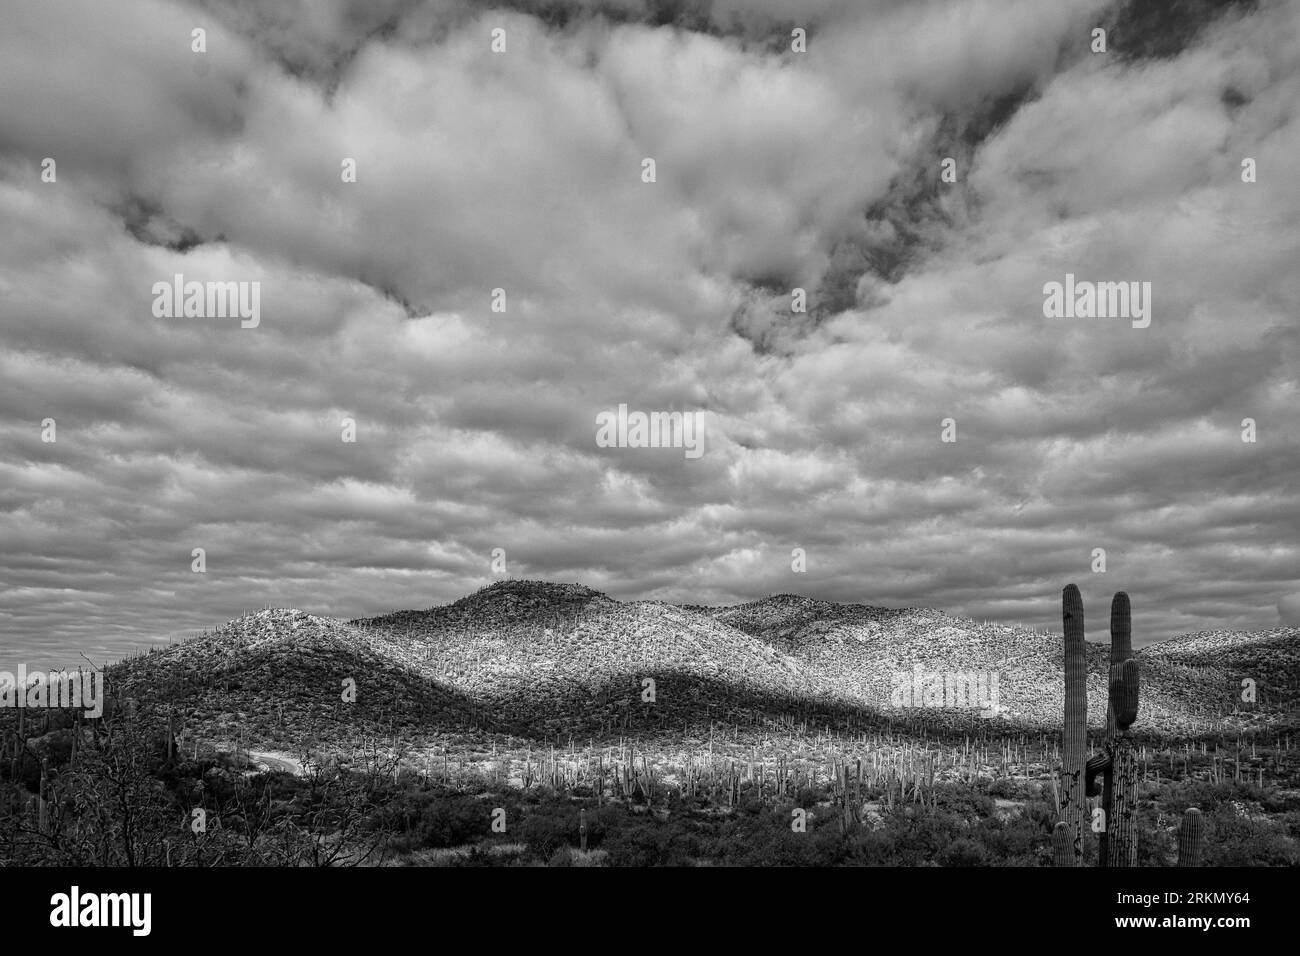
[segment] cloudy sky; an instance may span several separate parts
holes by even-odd
[[[1060,587],[1082,586],[1093,638],[1105,640],[1109,594],[1131,592],[1137,644],[1187,631],[1300,624],[1300,17],[1293,2],[1124,4],[1097,0],[700,0],[195,2],[54,0],[0,5],[0,669],[108,658],[272,604],[345,618],[451,601],[493,580],[492,549],[504,548],[509,576],[584,583],[618,597],[724,604],[781,592],[894,606],[915,605],[1060,629]],[[1151,282],[1151,326],[1116,318],[1045,319],[1043,285],[1072,273],[1084,280]],[[703,412],[705,451],[597,447],[596,414],[617,407]],[[185,279],[260,283],[260,319],[155,316],[153,284]],[[791,312],[793,288],[807,290],[807,313]],[[807,52],[791,50],[794,27],[807,30]],[[1242,442],[1242,419],[1257,421],[1257,442]],[[792,572],[792,548],[805,549],[807,572]],[[1091,51],[1096,26],[1107,30],[1105,54]],[[1093,573],[1093,548],[1106,549],[1106,573]],[[1257,182],[1243,183],[1242,159],[1255,159]],[[205,549],[207,572],[192,571],[192,549]],[[342,441],[342,419],[356,420],[356,442]],[[939,440],[950,416],[958,441]]]

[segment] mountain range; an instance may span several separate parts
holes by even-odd
[[[206,735],[322,740],[377,726],[424,735],[488,731],[542,741],[643,731],[688,734],[715,723],[791,729],[830,726],[852,730],[887,726],[959,733],[991,728],[1050,731],[1059,727],[1063,709],[1062,637],[1012,624],[980,622],[929,609],[840,604],[784,594],[732,607],[683,606],[654,601],[619,601],[581,585],[507,580],[443,606],[346,621],[283,608],[254,611],[212,631],[121,662],[109,670],[121,693],[149,708],[179,708],[188,726],[201,725]],[[1172,737],[1291,722],[1300,708],[1300,628],[1254,632],[1204,632],[1148,645],[1136,653],[1143,667],[1138,732]],[[996,674],[996,707],[899,706],[898,688],[918,674],[983,675],[986,689]],[[1088,643],[1089,724],[1100,728],[1106,715],[1107,644]]]

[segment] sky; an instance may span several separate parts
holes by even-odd
[[[1300,625],[1300,19],[1294,4],[982,0],[469,3],[465,0],[307,0],[277,3],[51,0],[0,5],[0,616],[0,669],[106,660],[273,605],[346,618],[446,603],[503,577],[582,583],[618,598],[724,605],[780,593],[889,606],[918,606],[1060,630],[1060,588],[1081,586],[1092,640],[1106,640],[1111,593],[1132,595],[1135,645],[1203,629]],[[619,407],[700,415],[704,452],[598,444],[597,416]],[[1150,325],[1123,317],[1045,316],[1045,284],[1149,281]],[[257,283],[260,314],[165,315],[156,298],[178,273],[187,281]]]

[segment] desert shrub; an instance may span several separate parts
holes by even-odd
[[[805,821],[805,832],[794,832],[791,828],[793,807],[788,804],[765,808],[761,813],[740,815],[715,822],[712,833],[696,837],[696,855],[731,865],[752,866],[797,866],[832,865],[843,860],[845,855],[837,810],[811,807]]]
[[[482,844],[475,844],[460,852],[451,855],[445,860],[445,865],[451,867],[488,867],[500,865],[502,861],[490,852],[490,847]]]
[[[936,861],[942,866],[948,867],[979,866],[986,865],[990,862],[989,853],[985,845],[977,840],[970,837],[960,837],[943,850]]]
[[[968,787],[956,784],[948,783],[935,786],[934,801],[936,809],[968,820],[991,815],[995,808],[993,797],[976,791]]]
[[[557,848],[547,861],[547,867],[570,867],[574,865],[572,852],[570,848],[568,846]]]
[[[991,797],[1015,800],[1030,800],[1042,798],[1042,787],[1035,781],[999,778],[990,785],[987,792]]]
[[[980,821],[968,838],[979,842],[984,851],[983,865],[1031,866],[1050,862],[1050,826],[1045,827],[1041,821],[1021,813],[1005,819],[989,818]],[[1057,822],[1053,813],[1051,824]],[[969,864],[951,863],[946,865],[965,865]]]
[[[1206,847],[1202,860],[1203,866],[1281,866],[1292,867],[1300,865],[1300,841],[1289,835],[1284,827],[1267,818],[1254,816],[1226,804],[1219,807],[1207,819]]]
[[[425,847],[448,847],[459,846],[480,839],[490,832],[490,807],[483,801],[467,796],[457,796],[432,800],[424,807],[418,820],[415,824],[418,844]]]
[[[1033,825],[1034,830],[1040,829],[1050,835],[1052,829],[1059,818],[1059,814],[1053,804],[1038,800],[1031,800],[1022,808],[1021,817]]]
[[[580,838],[578,812],[568,805],[530,807],[521,825],[520,834],[532,852],[543,859],[548,859],[560,849],[578,844]]]
[[[1258,792],[1256,797],[1262,811],[1272,814],[1300,813],[1300,793],[1267,788]],[[1258,791],[1260,788],[1252,788]]]
[[[662,824],[656,821],[635,819],[628,817],[623,826],[605,833],[602,847],[608,855],[609,864],[613,866],[674,866],[691,865],[700,851],[699,840],[674,821]]]

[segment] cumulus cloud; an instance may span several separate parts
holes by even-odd
[[[1300,220],[1300,33],[1284,2],[1185,13],[1177,28],[1126,3],[1004,0],[808,4],[623,2],[166,3],[62,1],[0,11],[0,301],[0,623],[4,653],[35,663],[100,659],[270,603],[347,617],[450,600],[489,581],[491,549],[505,548],[510,575],[582,582],[621,596],[724,603],[784,591],[1059,626],[1059,587],[1077,580],[1104,638],[1105,602],[1119,588],[1133,594],[1138,644],[1186,630],[1295,622],[1300,514],[1295,487]],[[688,461],[678,449],[597,448],[594,416],[618,406],[706,413],[705,456]],[[1153,283],[1153,323],[1043,317],[1043,285],[1065,276]],[[261,322],[154,316],[151,289],[179,273],[192,280],[261,283]],[[1089,30],[1108,26],[1113,54],[1091,54]],[[790,28],[807,24],[808,53],[790,52]],[[789,311],[795,286],[808,291],[808,313]],[[792,548],[807,550],[807,574],[791,573]],[[938,440],[945,417],[957,420],[957,443]],[[1242,183],[1242,158],[1255,159],[1259,181]],[[957,182],[940,182],[942,158],[955,159]],[[1107,549],[1107,573],[1090,572],[1096,547]],[[193,29],[206,29],[207,53],[191,51]],[[190,571],[196,547],[206,549],[207,573]],[[1257,422],[1257,442],[1241,441],[1242,419]],[[494,28],[506,30],[506,53],[491,52]],[[57,181],[41,181],[45,158],[57,160]],[[343,160],[356,160],[357,182],[342,182]],[[356,421],[357,442],[342,442],[343,419]]]

